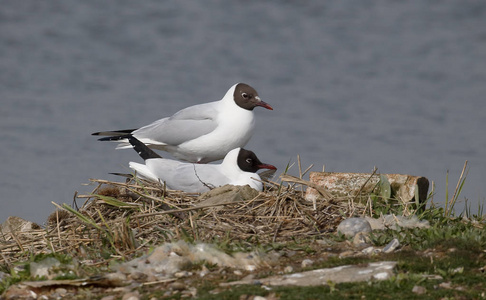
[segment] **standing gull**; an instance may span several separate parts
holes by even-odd
[[[255,89],[245,83],[239,83],[232,86],[221,100],[192,106],[181,110],[170,117],[161,119],[138,129],[109,131],[92,133],[94,135],[109,136],[98,140],[105,141],[116,141],[120,143],[117,148],[132,148],[127,139],[132,136],[152,148],[161,150],[171,153],[175,158],[191,162],[206,163],[221,159],[231,150],[246,145],[253,133],[255,125],[253,109],[258,106],[273,110],[271,106],[261,100]]]

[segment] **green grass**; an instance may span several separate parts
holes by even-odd
[[[216,295],[210,292],[221,289],[217,284],[206,282],[198,288],[198,299],[239,299],[243,295],[254,295],[267,296],[274,293],[280,299],[418,299],[436,299],[444,297],[453,298],[459,297],[468,299],[485,297],[484,291],[486,287],[483,274],[478,271],[482,264],[482,258],[480,252],[460,251],[448,252],[440,258],[431,259],[428,255],[419,255],[413,250],[407,250],[382,256],[377,260],[398,260],[397,274],[388,280],[367,282],[334,284],[312,287],[264,287],[257,285],[250,285],[234,286],[223,290]],[[314,267],[330,267],[338,265],[361,263],[375,259],[351,258],[341,259],[333,258],[324,263]],[[411,291],[415,285],[424,287],[427,292],[423,295],[418,295]],[[442,288],[439,284],[445,282],[450,282],[452,289]],[[440,275],[444,279],[427,279],[426,275]]]
[[[399,240],[401,245],[408,245],[416,250],[422,250],[437,247],[464,249],[473,249],[476,251],[480,251],[486,247],[486,235],[483,228],[478,228],[471,222],[466,222],[461,219],[450,219],[447,221],[435,221],[430,228],[422,228],[402,229],[398,231],[390,229],[371,233],[371,239],[372,243],[377,246],[384,246],[396,237]]]
[[[68,255],[57,253],[53,253],[49,254],[42,254],[31,256],[29,260],[25,262],[21,263],[17,263],[10,267],[11,268],[6,267],[2,270],[12,275],[3,280],[0,284],[0,294],[2,294],[9,286],[17,283],[22,281],[31,280],[42,280],[46,278],[33,278],[30,273],[30,264],[34,262],[38,263],[49,257],[53,257],[61,263],[61,266],[58,271],[60,275],[55,279],[72,279],[78,277],[70,269],[63,267],[73,262],[73,258]]]

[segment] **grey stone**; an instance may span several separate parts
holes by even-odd
[[[313,260],[309,259],[304,259],[301,264],[303,268],[305,268],[311,266],[314,262]]]
[[[415,215],[407,217],[403,216],[397,216],[390,214],[389,215],[385,215],[379,218],[364,217],[370,223],[372,230],[381,230],[388,229],[398,230],[401,228],[427,228],[431,226],[427,220],[419,220],[417,216]]]
[[[138,291],[132,291],[134,292],[130,292],[123,295],[122,300],[136,300],[140,299],[140,295]]]
[[[264,285],[279,286],[312,286],[327,285],[329,281],[335,283],[352,282],[356,282],[374,280],[385,280],[390,278],[393,274],[393,270],[397,263],[393,261],[383,261],[381,262],[374,262],[367,265],[348,265],[330,268],[321,269],[298,273],[274,276],[259,279],[260,283]],[[251,282],[240,280],[242,281],[237,281],[219,284],[222,286],[228,286],[246,284],[251,284]]]
[[[412,290],[412,292],[417,294],[420,295],[425,294],[427,290],[426,289],[425,287],[419,286],[414,286]]]
[[[337,230],[339,232],[343,234],[347,237],[353,237],[358,233],[362,232],[367,233],[371,233],[372,229],[369,223],[366,219],[362,218],[351,218],[344,220],[338,225]]]
[[[39,229],[41,228],[38,224],[25,220],[19,217],[13,216],[9,216],[7,220],[0,225],[0,229],[1,231],[4,235],[13,232],[28,232],[32,230]]]
[[[196,263],[203,261],[223,267],[227,267],[252,271],[256,269],[261,263],[264,258],[257,254],[237,252],[230,255],[223,252],[208,244],[201,243],[193,245],[182,241],[174,243],[167,243],[154,249],[151,253],[122,264],[115,266],[114,270],[126,275],[141,272],[145,274],[150,278],[154,278],[157,280],[166,279],[172,277],[186,277],[193,274],[184,270]]]
[[[184,271],[177,272],[172,275],[176,278],[182,278],[192,276],[192,272],[189,272],[184,270]]]
[[[45,277],[49,279],[51,279],[56,275],[51,272],[52,268],[59,267],[61,264],[58,260],[52,257],[49,257],[39,262],[34,262],[30,263],[30,273],[32,277]]]
[[[66,294],[67,294],[67,290],[64,288],[56,288],[55,291],[56,293],[62,296]]]
[[[369,246],[371,247],[368,247],[362,250],[363,255],[364,254],[368,254],[366,255],[377,253],[375,252],[376,250],[373,246]]]
[[[400,244],[398,240],[396,238],[391,241],[383,248],[383,252],[386,253],[390,253],[394,251],[398,248]]]

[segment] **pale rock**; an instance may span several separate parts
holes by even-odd
[[[349,218],[344,220],[337,226],[337,231],[343,234],[347,237],[353,237],[357,234],[362,232],[367,233],[371,233],[372,229],[369,223],[366,219],[360,218]]]
[[[229,255],[217,249],[212,245],[200,243],[192,245],[182,241],[174,243],[167,243],[154,249],[151,253],[114,267],[114,269],[120,273],[129,275],[138,272],[144,273],[153,281],[165,279],[174,276],[179,276],[183,277],[193,275],[187,272],[183,271],[194,264],[204,261],[223,267],[228,267],[236,269],[243,269],[249,271],[255,270],[261,263],[262,257],[255,253],[233,253],[233,255]],[[203,271],[199,274],[202,276],[207,273]]]
[[[374,254],[375,252],[375,248],[373,246],[369,246],[371,247],[368,247],[364,249],[361,251],[362,253],[367,255]]]
[[[63,295],[67,294],[67,290],[64,288],[56,288],[55,292],[61,296],[63,296]]]
[[[431,226],[427,220],[419,220],[417,216],[415,215],[407,217],[405,216],[398,216],[389,214],[378,218],[364,217],[370,224],[372,230],[382,230],[387,229],[398,230],[401,228],[428,228]]]
[[[39,229],[41,228],[38,224],[25,220],[19,217],[13,216],[9,216],[6,221],[1,224],[0,227],[0,231],[5,235],[6,235],[12,232],[16,233],[17,232],[28,232],[32,230]]]
[[[297,273],[267,277],[258,279],[259,283],[265,286],[315,286],[326,285],[330,281],[334,283],[352,282],[356,282],[374,280],[388,280],[394,273],[393,271],[397,263],[393,261],[383,261],[381,262],[373,262],[366,265],[362,264],[358,265],[347,265],[331,268],[320,269]],[[241,281],[228,282],[219,284],[222,286],[229,286],[245,284],[254,284],[250,281],[239,280]]]
[[[192,275],[192,273],[187,271],[182,271],[174,273],[174,277],[177,278],[181,278],[188,277]]]
[[[413,293],[420,295],[422,295],[426,293],[426,288],[422,286],[419,286],[415,285],[412,290]]]
[[[122,300],[138,300],[140,299],[140,295],[138,291],[132,291],[134,292],[130,292],[123,295]]]
[[[395,238],[387,244],[383,249],[382,251],[385,253],[390,253],[396,250],[400,245],[399,240]]]
[[[304,259],[301,264],[303,268],[305,268],[311,266],[314,262],[313,260],[309,259]]]
[[[1,296],[1,299],[10,300],[15,300],[19,299],[26,300],[35,300],[39,297],[38,296],[35,292],[20,284],[10,286]]]
[[[345,251],[341,253],[340,253],[338,257],[340,258],[344,258],[354,256],[355,254],[355,252],[351,250],[347,251]]]
[[[353,239],[353,245],[356,247],[363,247],[367,246],[370,240],[369,237],[369,233],[360,232],[356,234]]]
[[[49,279],[51,279],[57,275],[52,272],[52,269],[60,266],[61,264],[58,260],[52,257],[48,257],[43,260],[39,262],[31,262],[30,265],[30,273],[32,277],[45,277]]]

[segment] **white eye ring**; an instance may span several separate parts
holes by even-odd
[[[249,98],[248,94],[243,92],[242,94],[241,94],[244,99],[248,99]]]
[[[247,158],[246,161],[248,164],[252,164],[252,159],[251,158]]]

